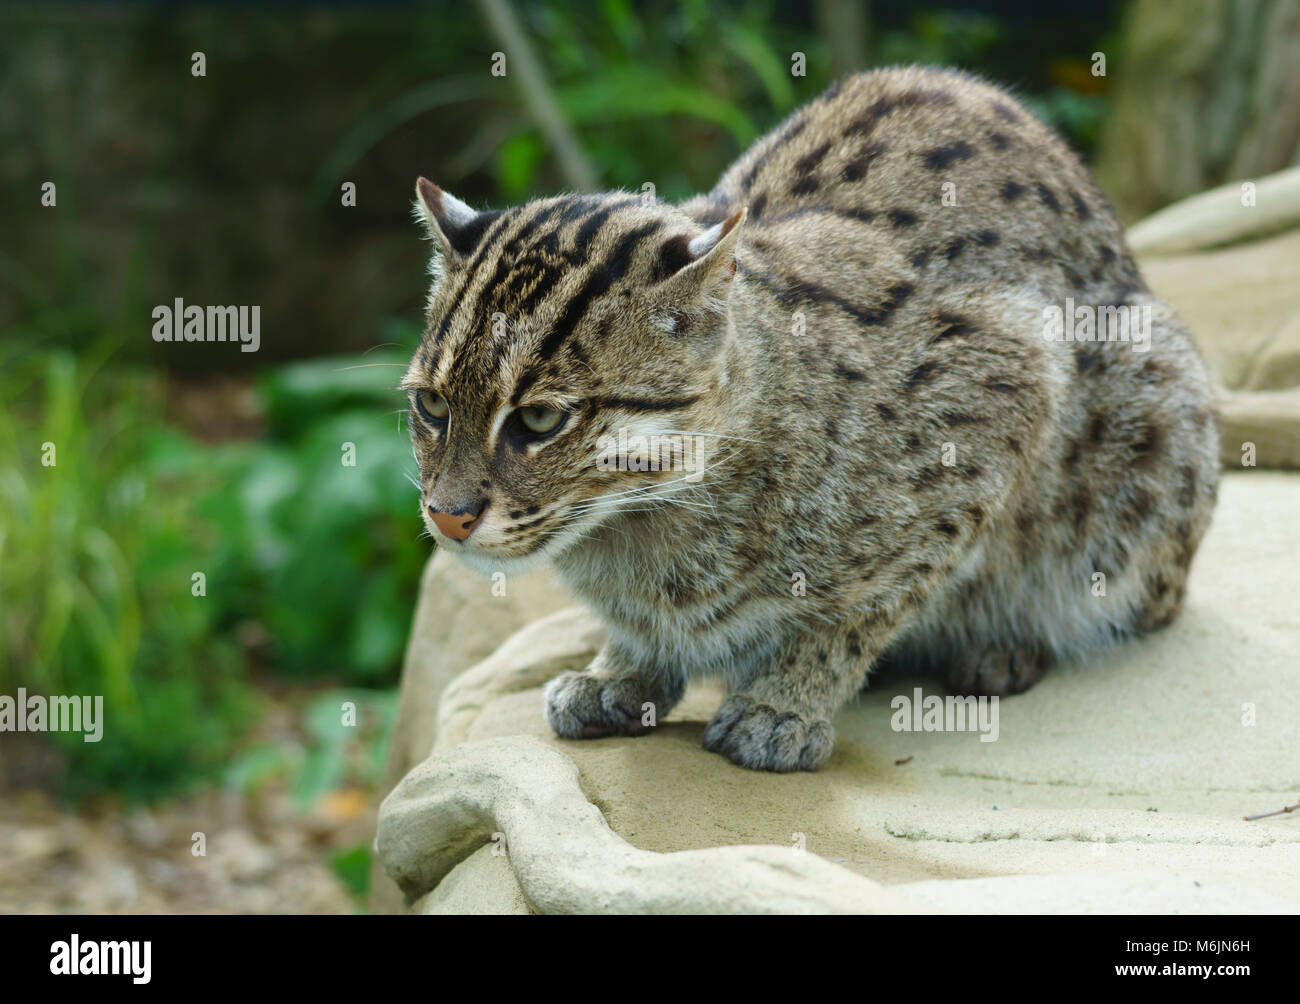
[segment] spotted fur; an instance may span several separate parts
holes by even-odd
[[[962,692],[1009,693],[1032,685],[1049,664],[1167,624],[1180,608],[1189,564],[1210,518],[1217,484],[1217,431],[1202,363],[1180,321],[1146,289],[1109,204],[1068,148],[1008,95],[966,75],[911,67],[849,77],[747,150],[712,191],[677,207],[623,193],[556,197],[480,214],[422,180],[417,205],[438,247],[427,329],[403,385],[444,395],[452,418],[444,431],[410,415],[425,514],[487,506],[468,540],[443,542],[478,570],[515,572],[543,560],[609,624],[609,642],[588,670],[559,676],[547,689],[547,718],[562,737],[638,733],[669,711],[692,676],[721,675],[730,693],[704,733],[704,745],[749,768],[815,769],[833,750],[832,715],[880,664],[937,670]],[[601,435],[691,433],[706,444],[704,476],[596,469]],[[1044,308],[1075,304],[1150,306],[1153,319],[1149,352],[1122,342],[1063,342],[1044,338]],[[518,443],[505,434],[512,411],[529,404],[566,410],[561,432],[541,443]]]

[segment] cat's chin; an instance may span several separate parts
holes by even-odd
[[[552,558],[546,554],[544,547],[523,556],[515,557],[505,556],[484,550],[476,551],[452,549],[459,560],[474,572],[488,578],[502,572],[508,579],[550,563]]]
[[[552,564],[558,557],[583,539],[585,526],[554,534],[532,551],[518,556],[505,555],[491,550],[469,546],[442,545],[454,553],[459,560],[473,571],[489,578],[501,572],[508,578],[523,574],[536,568]]]

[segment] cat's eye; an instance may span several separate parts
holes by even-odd
[[[546,436],[557,431],[563,425],[568,413],[558,409],[539,406],[528,406],[518,409],[515,413],[521,430],[527,435],[534,437]]]
[[[423,418],[433,424],[441,426],[447,422],[449,415],[449,405],[443,396],[427,389],[420,389],[415,396],[416,405]]]

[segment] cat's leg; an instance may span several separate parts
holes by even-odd
[[[827,637],[804,636],[793,639],[766,671],[753,677],[727,697],[706,728],[702,744],[743,767],[781,772],[817,769],[832,753],[836,736],[830,721],[836,710],[858,690],[871,661],[858,630],[841,628]]]
[[[564,672],[553,679],[544,687],[545,718],[557,736],[571,739],[637,735],[647,732],[680,701],[685,688],[685,678],[681,673],[644,668],[627,650],[610,640],[586,670]]]
[[[883,654],[872,667],[867,687],[872,690],[909,685],[918,677],[939,678],[952,694],[962,696],[1006,696],[1026,691],[1040,681],[1055,660],[1049,646],[1006,635],[1001,637],[977,636],[962,620],[963,607],[944,606],[943,618],[946,630],[937,632],[933,626],[934,614],[915,620],[910,634]]]
[[[944,682],[950,692],[959,696],[993,696],[1002,697],[1028,690],[1041,680],[1051,663],[1050,654],[1036,645],[990,645],[981,651],[951,657],[943,671]]]

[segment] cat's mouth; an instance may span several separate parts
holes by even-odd
[[[568,528],[561,524],[541,532],[526,542],[507,546],[494,542],[475,542],[474,535],[464,541],[442,541],[458,558],[473,570],[487,576],[503,573],[509,578],[548,564],[581,540],[581,534],[572,535],[564,531]]]

